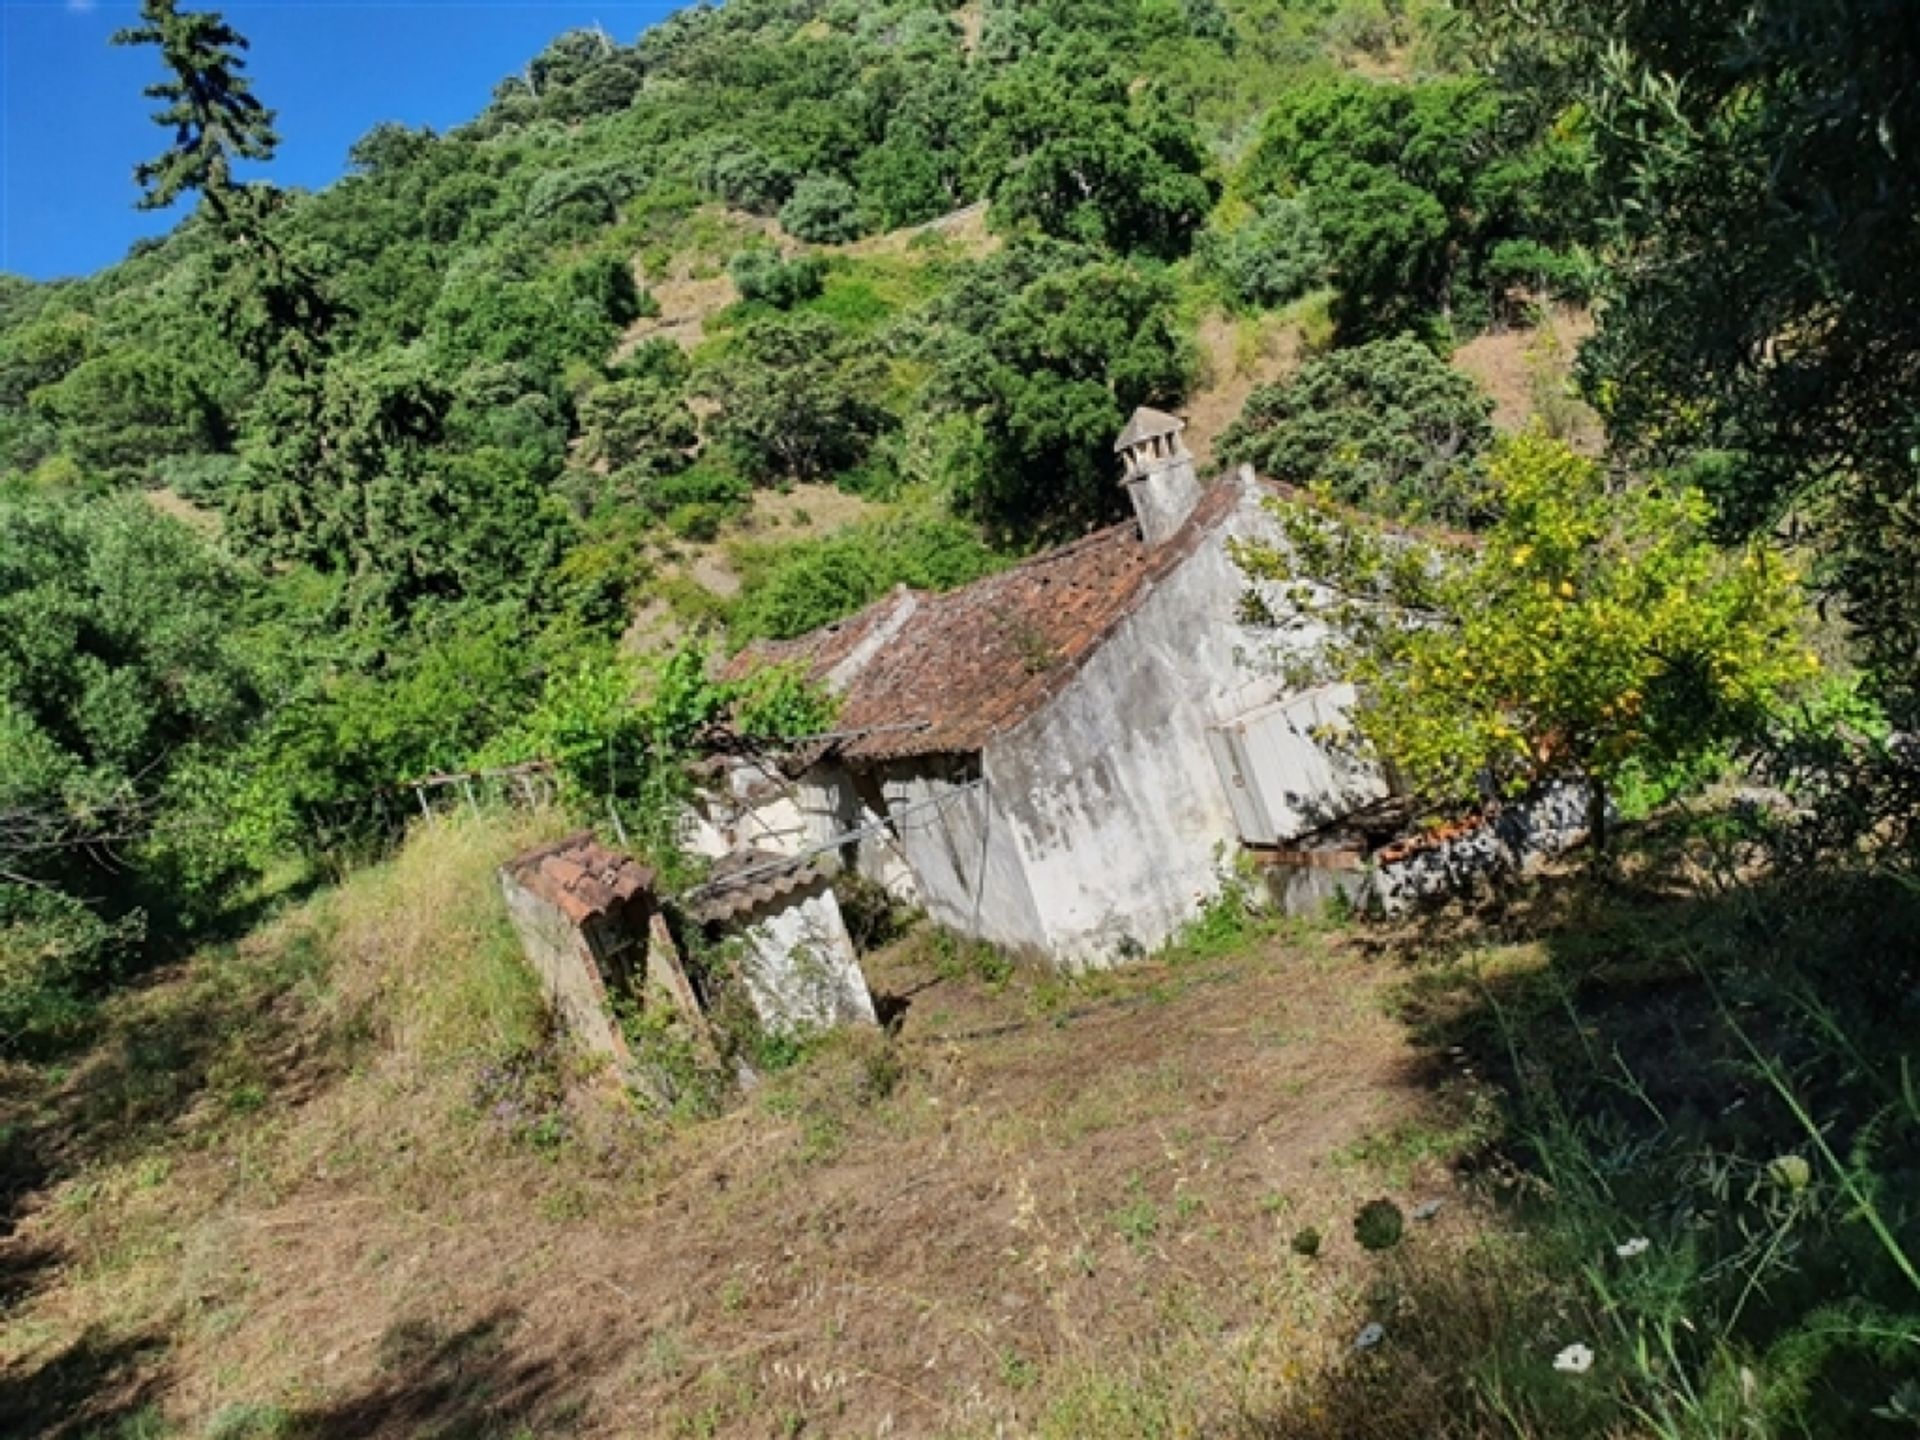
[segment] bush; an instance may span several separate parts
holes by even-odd
[[[899,583],[930,590],[948,590],[994,571],[1002,562],[969,526],[950,520],[920,520],[855,526],[823,539],[780,548],[757,574],[750,574],[736,617],[735,632],[738,638],[791,638],[863,607]]]
[[[804,178],[795,186],[791,197],[781,209],[779,216],[782,227],[798,238],[814,243],[835,244],[853,240],[860,234],[858,194],[851,185],[840,179],[816,175]]]
[[[729,273],[742,299],[751,303],[763,303],[785,311],[819,296],[824,289],[825,263],[815,257],[801,257],[784,261],[776,252],[763,248],[754,248],[739,252],[729,264]]]
[[[1280,307],[1325,284],[1329,273],[1329,260],[1322,237],[1305,203],[1296,199],[1270,200],[1250,222],[1226,234],[1210,233],[1203,238],[1202,255],[1207,267],[1222,280],[1237,303],[1257,308]]]
[[[806,315],[750,323],[717,362],[708,378],[707,393],[721,407],[712,429],[745,473],[759,480],[815,480],[859,464],[887,420],[875,401],[887,375],[879,358],[825,320]]]
[[[1385,515],[1471,526],[1493,518],[1471,465],[1492,441],[1491,402],[1473,383],[1409,335],[1343,350],[1305,364],[1293,379],[1256,390],[1220,442],[1221,455],[1231,462],[1249,464],[1269,478],[1300,486],[1324,484],[1335,499]]]

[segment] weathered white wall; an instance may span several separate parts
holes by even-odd
[[[741,932],[743,946],[738,969],[762,1025],[771,1033],[792,1034],[850,1024],[877,1024],[876,1012],[833,892],[823,882],[813,889],[791,897],[751,921]]]
[[[885,770],[884,794],[899,835],[900,848],[917,881],[920,901],[934,922],[1014,951],[1044,956],[1049,942],[1013,832],[990,786],[976,784],[978,772],[947,756],[897,764]]]
[[[681,841],[693,853],[718,858],[742,848],[754,848],[782,855],[798,855],[807,848],[812,838],[809,817],[803,806],[800,788],[772,771],[749,761],[739,761],[729,766],[723,779],[697,793],[682,819]]]
[[[503,873],[501,877],[502,894],[527,958],[538,975],[548,1002],[573,1040],[588,1053],[626,1065],[632,1056],[612,1016],[606,989],[584,937],[564,913]]]
[[[1256,693],[1270,637],[1250,631],[1235,619],[1245,580],[1225,550],[1228,535],[1271,535],[1271,524],[1250,489],[1241,508],[1187,561],[1161,580],[1052,703],[988,746],[985,771],[1013,832],[1050,952],[1058,963],[1075,968],[1107,965],[1161,945],[1192,916],[1199,901],[1217,889],[1219,871],[1239,847],[1235,819],[1205,736],[1222,711]]]
[[[876,777],[867,777],[865,794],[845,767],[821,765],[809,772],[798,793],[811,847],[823,845],[837,836],[863,831],[871,832],[842,848],[841,859],[850,868],[881,886],[905,905],[920,905],[923,901],[916,878],[898,839],[874,804],[883,798],[882,781]]]

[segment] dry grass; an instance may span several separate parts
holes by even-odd
[[[437,824],[396,860],[291,913],[235,953],[208,956],[126,1003],[114,1031],[124,1047],[161,1013],[200,1014],[210,986],[233,998],[206,1022],[215,1051],[252,1050],[244,1081],[202,1067],[187,1093],[133,1125],[76,1127],[76,1098],[100,1058],[9,1106],[53,1157],[5,1247],[18,1283],[0,1346],[0,1402],[52,1432],[324,1435],[1094,1435],[1365,1433],[1264,1428],[1272,1415],[1307,1414],[1340,1375],[1386,1272],[1352,1240],[1353,1209],[1376,1194],[1449,1197],[1404,1263],[1475,1243],[1477,1209],[1412,1137],[1439,1121],[1419,1062],[1381,1000],[1391,973],[1330,934],[1299,929],[1229,956],[1155,964],[1075,982],[1025,973],[958,975],[911,941],[871,962],[875,989],[906,1005],[897,1037],[841,1036],[716,1120],[668,1126],[576,1075],[541,1134],[507,1133],[470,1103],[478,1068],[539,1041],[538,1017],[493,892],[493,865],[559,820]],[[1292,1237],[1309,1225],[1327,1237],[1318,1259],[1293,1253]],[[47,1411],[75,1375],[88,1375],[84,1405]]]
[[[1585,311],[1556,306],[1543,313],[1535,326],[1487,332],[1456,350],[1451,363],[1474,379],[1494,401],[1493,425],[1506,434],[1521,431],[1536,423],[1584,453],[1597,454],[1605,442],[1600,418],[1577,397],[1571,371],[1580,343],[1594,331],[1592,316]]]
[[[1297,369],[1303,354],[1299,328],[1284,316],[1264,315],[1239,319],[1217,309],[1202,317],[1196,336],[1202,363],[1202,379],[1184,407],[1188,425],[1185,439],[1202,468],[1212,462],[1218,438],[1240,415],[1255,388],[1283,380]]]

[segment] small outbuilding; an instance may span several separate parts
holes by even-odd
[[[634,1060],[618,1020],[619,1007],[669,1003],[704,1041],[708,1034],[701,998],[681,964],[670,930],[658,908],[653,872],[638,861],[603,848],[588,830],[518,856],[499,871],[503,897],[529,963],[537,974],[555,1015],[581,1049],[628,1069]]]
[[[738,943],[733,966],[762,1027],[770,1034],[792,1035],[842,1026],[877,1024],[876,1010],[830,881],[838,865],[825,856],[795,858],[752,848],[734,851],[717,863],[707,883],[686,897],[692,918]]]

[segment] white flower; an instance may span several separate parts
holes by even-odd
[[[1374,1322],[1366,1325],[1359,1333],[1354,1343],[1355,1350],[1364,1352],[1375,1348],[1384,1340],[1386,1332],[1381,1324]]]
[[[1652,1243],[1645,1237],[1635,1237],[1616,1245],[1615,1250],[1618,1257],[1624,1259],[1633,1259],[1647,1252]]]
[[[1557,1371],[1573,1374],[1582,1374],[1590,1370],[1594,1359],[1593,1351],[1584,1344],[1575,1343],[1564,1348],[1556,1356],[1553,1363]]]

